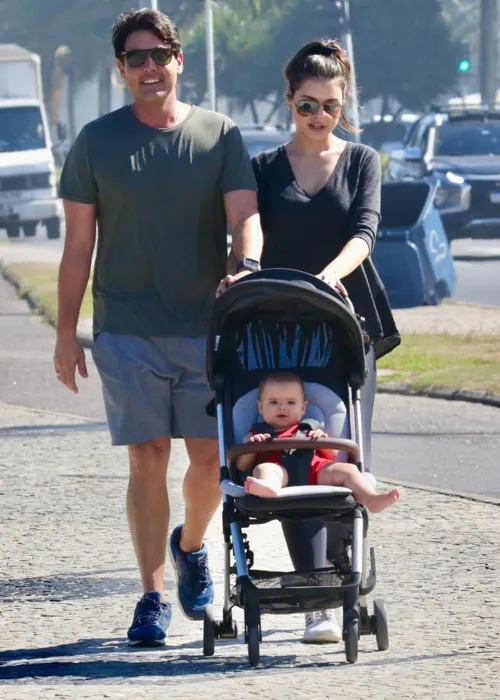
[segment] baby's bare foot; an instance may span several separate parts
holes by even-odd
[[[391,491],[386,493],[380,493],[372,495],[368,500],[366,504],[367,507],[370,512],[375,513],[381,512],[383,510],[396,502],[400,498],[400,493],[398,489],[395,489]]]
[[[276,497],[278,494],[280,489],[271,483],[267,481],[253,477],[248,477],[245,481],[245,488],[248,493],[262,497]]]

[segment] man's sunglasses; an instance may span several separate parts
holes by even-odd
[[[119,56],[122,60],[126,60],[129,67],[137,68],[143,66],[150,55],[155,64],[161,66],[166,66],[171,62],[173,55],[172,49],[167,48],[157,47],[150,49],[136,49],[122,52]]]
[[[303,117],[309,116],[318,112],[321,106],[327,115],[334,117],[341,115],[343,105],[335,101],[327,101],[323,103],[310,99],[303,99],[295,103],[296,109],[298,114]]]

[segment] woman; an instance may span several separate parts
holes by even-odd
[[[348,131],[354,132],[343,110],[349,89],[351,69],[347,56],[335,40],[313,41],[300,49],[286,66],[287,102],[297,129],[291,142],[253,158],[253,164],[258,186],[259,208],[264,236],[264,247],[261,264],[263,268],[287,267],[311,273],[350,296],[357,314],[365,318],[365,329],[369,338],[366,347],[368,374],[363,390],[363,412],[365,469],[370,470],[370,439],[376,377],[375,360],[393,349],[400,341],[384,288],[369,257],[375,243],[380,216],[381,168],[379,154],[368,146],[343,140],[333,133],[339,124]],[[324,566],[327,544],[325,524],[319,521],[282,523],[290,554],[295,568],[305,570]],[[342,634],[331,610],[307,615],[304,642],[340,641]],[[342,527],[331,523],[328,527],[328,559],[335,560],[344,554]]]

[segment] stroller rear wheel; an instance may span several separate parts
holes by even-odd
[[[375,599],[373,604],[374,606],[374,613],[373,618],[378,651],[386,651],[389,647],[389,640],[387,616],[385,605],[383,600],[379,599]]]
[[[218,625],[215,619],[214,610],[212,605],[207,605],[204,610],[203,639],[203,656],[213,656],[215,651],[215,640],[217,637]]]
[[[350,619],[345,622],[344,636],[346,661],[351,664],[356,663],[358,656],[359,623],[357,619]]]

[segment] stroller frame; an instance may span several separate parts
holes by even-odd
[[[208,372],[211,385],[215,389],[223,499],[222,517],[224,544],[224,600],[221,620],[217,620],[212,604],[204,608],[203,653],[208,657],[215,653],[215,639],[235,639],[239,633],[232,612],[234,607],[244,608],[245,639],[250,666],[257,666],[260,660],[261,614],[288,614],[343,607],[343,637],[347,663],[355,663],[358,656],[358,641],[361,635],[375,634],[378,650],[386,650],[389,644],[386,609],[382,600],[374,599],[373,614],[369,614],[366,596],[374,590],[376,582],[375,553],[373,547],[368,550],[367,537],[369,522],[367,509],[355,502],[349,489],[321,486],[289,487],[277,498],[263,498],[246,494],[245,490],[231,478],[231,468],[236,457],[246,453],[268,452],[272,443],[272,450],[328,448],[347,451],[360,471],[364,471],[360,386],[365,378],[361,373],[348,388],[351,439],[328,438],[316,440],[283,439],[229,446],[226,435],[232,435],[232,401],[230,388],[214,370],[214,356],[219,349],[218,320],[212,324],[212,345],[208,345]],[[353,529],[344,541],[346,564],[306,572],[260,571],[253,569],[254,559],[245,528],[273,520],[308,519],[334,520]],[[282,283],[283,270],[268,270],[250,275],[236,284],[218,300],[214,316],[230,313],[233,296],[236,308],[244,293],[259,290],[259,282]],[[345,302],[329,287],[310,275],[287,270],[288,281],[303,283],[345,310]],[[355,319],[357,330],[357,340],[363,348],[363,338],[359,322]],[[369,553],[370,569],[366,570]]]

